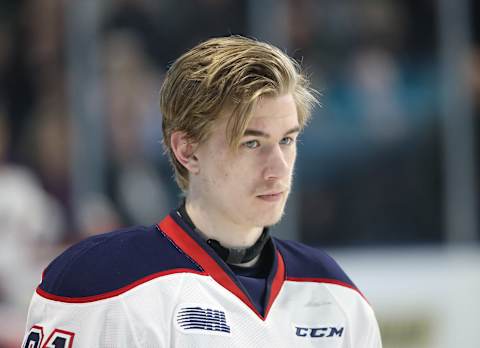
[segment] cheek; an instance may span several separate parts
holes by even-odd
[[[285,152],[285,160],[291,172],[293,171],[293,168],[295,164],[297,151],[296,152],[296,147],[289,149]]]
[[[236,172],[236,168],[232,167],[232,160],[224,156],[220,156],[212,156],[212,165],[209,169],[208,173],[209,179],[213,186],[213,188],[217,188],[222,185],[224,191],[226,189],[225,186],[229,186],[230,182],[235,180],[234,176]]]
[[[251,161],[246,160],[237,158],[233,159],[229,158],[219,163],[218,170],[220,180],[221,180],[225,190],[237,192],[245,190],[250,188],[250,183],[256,180],[252,176],[257,172],[256,168],[256,164]]]

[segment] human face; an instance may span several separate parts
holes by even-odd
[[[299,130],[298,117],[294,100],[290,93],[282,96],[261,98],[253,112],[253,116],[241,141],[238,151],[234,151],[229,147],[226,135],[226,122],[228,115],[224,115],[214,129],[208,140],[200,145],[195,152],[200,169],[196,175],[191,176],[189,194],[202,204],[202,210],[208,214],[210,219],[225,227],[234,225],[247,229],[272,225],[278,222],[282,216],[291,185],[293,169],[296,157],[296,140]]]

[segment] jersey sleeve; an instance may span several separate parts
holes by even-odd
[[[155,228],[135,228],[121,230],[89,238],[67,249],[50,264],[43,273],[42,281],[36,290],[31,301],[24,340],[22,348],[53,348],[102,347],[129,348],[142,347],[155,348],[166,347],[166,333],[169,323],[157,322],[155,328],[155,340],[151,334],[152,330],[138,316],[138,312],[143,313],[135,299],[131,294],[141,284],[157,275],[169,271],[170,267],[164,259],[176,261],[175,267],[182,268],[195,267],[179,256],[179,251],[168,243]]]
[[[25,335],[22,348],[59,347],[116,347],[120,348],[139,347],[130,323],[130,319],[121,298],[116,298],[88,303],[66,303],[47,299],[35,293],[30,304]]]
[[[371,326],[369,334],[369,339],[367,343],[368,348],[369,347],[376,348],[382,348],[382,344],[380,331],[376,319],[374,319],[371,324]]]
[[[331,297],[344,312],[348,327],[349,347],[356,348],[364,347],[373,348],[382,348],[380,331],[375,314],[370,304],[363,294],[335,260],[325,252],[319,249],[313,248],[297,242],[276,240],[277,245],[285,259],[286,267],[286,279],[295,282],[308,282],[320,284],[329,291]]]
[[[377,320],[373,311],[371,308],[365,308],[365,313],[366,313],[365,317],[360,319],[360,322],[364,322],[359,326],[364,326],[364,333],[358,333],[357,336],[361,340],[365,339],[365,342],[354,342],[353,347],[363,347],[378,348],[382,348],[381,336]]]

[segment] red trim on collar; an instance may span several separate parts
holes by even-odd
[[[170,239],[174,243],[197,263],[208,274],[218,283],[238,298],[250,308],[260,319],[265,320],[269,310],[278,294],[285,278],[284,263],[280,254],[277,250],[278,266],[273,280],[271,292],[268,303],[265,310],[265,316],[261,315],[248,297],[236,284],[218,263],[180,226],[177,223],[169,214],[166,218],[157,225]]]
[[[267,316],[274,301],[278,295],[285,279],[285,267],[282,255],[278,250],[276,250],[277,260],[278,265],[276,271],[272,284],[271,291],[268,303],[265,309],[265,317]]]

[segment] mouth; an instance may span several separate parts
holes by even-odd
[[[283,196],[284,192],[282,191],[283,192],[278,192],[262,194],[263,195],[257,195],[257,199],[258,198],[264,201],[271,202],[275,202],[281,200]]]

